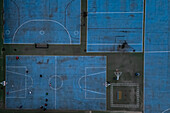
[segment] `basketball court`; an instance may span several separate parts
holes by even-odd
[[[5,22],[4,27],[4,43],[7,44],[32,44],[36,43],[55,44],[80,44],[80,33],[81,35],[80,27],[81,15],[80,17],[81,11],[81,1],[79,0],[38,0],[40,1],[34,0],[4,0],[4,18]]]
[[[66,110],[106,110],[106,89],[105,85],[106,77],[106,57],[100,56],[19,56],[19,60],[16,60],[16,56],[6,56],[6,83],[7,81],[6,90],[6,109],[16,109],[20,106],[23,106],[23,109],[38,109],[46,104],[47,109]],[[48,98],[48,102],[44,101]]]
[[[134,49],[137,52],[142,52],[143,50],[143,7],[144,1],[142,0],[128,0],[124,1],[120,0],[115,0],[113,3],[113,0],[88,0],[88,15],[87,26],[88,24],[87,31],[87,51],[90,52],[117,52],[123,49],[124,51],[133,52]],[[128,44],[128,48],[122,48],[120,47],[125,40]]]

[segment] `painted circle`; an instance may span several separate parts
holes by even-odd
[[[42,30],[38,33],[40,33],[40,35],[44,35],[45,33],[46,32]]]
[[[6,30],[5,33],[6,35],[10,35],[10,30]]]
[[[78,35],[79,33],[79,31],[74,31],[74,35]]]
[[[49,84],[51,89],[56,90],[60,89],[63,85],[63,79],[59,76],[55,75],[49,78]]]

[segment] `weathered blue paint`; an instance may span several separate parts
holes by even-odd
[[[4,18],[5,22],[4,27],[4,43],[25,44],[34,43],[39,43],[60,44],[80,44],[80,27],[81,1],[79,0],[4,0]]]
[[[120,45],[126,40],[130,47],[124,51],[127,51],[132,52],[134,48],[137,52],[141,52],[142,50],[142,45],[143,39],[142,35],[143,31],[143,0],[115,0],[113,3],[113,0],[88,0],[88,26],[87,31],[88,29],[87,40],[87,51],[90,52],[116,52],[120,51],[118,46]]]
[[[144,104],[144,109],[145,113],[169,113],[170,111],[164,112],[165,111],[170,108],[170,73],[170,51],[170,40],[169,33],[170,33],[168,28],[170,19],[169,17],[170,11],[169,13],[170,1],[168,0],[146,0],[146,25],[145,46],[145,81]]]
[[[16,60],[16,56],[6,56],[6,79],[8,83],[6,87],[6,108],[11,108],[15,109],[22,105],[23,105],[23,109],[39,109],[41,105],[48,104],[47,109],[66,110],[106,110],[106,88],[104,84],[106,80],[106,57],[102,56],[19,56],[19,60]],[[48,102],[45,102],[46,97],[48,100]],[[7,96],[7,91],[9,93]],[[28,70],[28,73],[25,71]],[[39,75],[42,74],[42,77]],[[48,95],[45,94],[48,92]],[[31,90],[31,94],[29,93]]]

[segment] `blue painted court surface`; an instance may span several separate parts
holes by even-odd
[[[143,51],[142,47],[143,47],[143,18],[143,0],[92,0],[88,0],[88,14],[87,43],[87,51],[90,52],[118,52],[119,50],[119,45],[121,45],[125,41],[128,43],[129,47],[126,51],[131,52],[134,50],[137,52],[141,52]]]
[[[170,39],[169,34],[170,32],[168,28],[170,19],[169,16],[169,10],[170,4],[168,0],[146,0],[146,26],[145,47],[145,77],[144,81],[145,85],[144,96],[145,99],[144,104],[144,109],[145,113],[170,113],[170,56]]]
[[[102,56],[19,56],[19,60],[16,60],[16,56],[6,56],[6,78],[7,82],[6,91],[6,109],[16,109],[23,105],[23,109],[40,109],[40,106],[47,104],[46,109],[66,110],[106,110],[106,89],[105,85],[106,77],[106,57]],[[45,99],[49,99],[46,103]],[[42,77],[39,76],[42,75]],[[45,94],[48,93],[48,95]]]
[[[80,27],[81,1],[79,0],[4,0],[4,18],[5,22],[4,27],[4,43],[11,44],[27,44],[38,43],[59,44],[80,44]]]

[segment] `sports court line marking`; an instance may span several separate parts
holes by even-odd
[[[28,76],[24,74],[10,71],[6,70],[6,72],[15,74],[20,75],[27,77],[29,77],[31,79],[32,83],[30,87],[18,90],[12,91],[9,92],[12,93],[13,93],[21,91],[25,91],[26,94],[26,91],[27,90],[33,86],[33,81],[32,77]],[[5,97],[8,98],[21,98],[19,97]],[[26,98],[26,95],[25,96],[25,97],[20,97],[22,98]],[[26,78],[25,81],[26,82]],[[26,84],[27,83],[25,83],[25,84]],[[26,87],[27,87],[27,86],[26,85]]]
[[[144,12],[88,12],[88,14],[117,14],[124,13],[122,14],[131,13],[137,13],[142,14]]]
[[[48,84],[49,82],[49,85],[51,80],[54,76],[55,78],[55,88],[51,87],[49,87],[53,90],[60,90],[58,89],[62,88],[63,84],[63,81],[61,77],[56,75],[52,76],[49,78]],[[56,88],[56,77],[60,78],[62,82],[61,81],[61,86],[58,88]],[[56,91],[55,92],[56,94]]]
[[[161,113],[167,113],[165,112],[170,111],[170,108],[169,108],[165,110]]]
[[[90,45],[123,45],[120,43],[96,43],[94,44],[87,44]],[[128,43],[128,45],[142,45],[142,43]]]
[[[92,100],[97,99],[95,100],[100,99],[107,99],[105,98],[84,98],[87,99],[91,99]]]
[[[57,69],[56,71],[57,67],[56,63],[57,65],[56,61],[57,59],[55,55],[55,76],[56,74]],[[56,108],[56,89],[55,91],[55,110]],[[55,88],[56,86],[56,77],[55,79]]]
[[[70,43],[71,45],[71,36],[69,32],[65,26],[59,22],[55,20],[43,19],[32,19],[34,20],[29,20],[23,23],[18,27],[14,33],[12,40],[13,43],[15,38],[17,32],[18,32],[21,27],[28,23],[33,22],[53,22],[59,25],[64,28],[64,29],[67,33],[69,37]]]
[[[83,76],[79,78],[78,83],[79,87],[82,89],[81,85],[80,84],[81,79],[84,78],[85,78],[85,89],[83,89],[83,90],[95,93],[105,95],[105,93],[103,93],[91,90],[86,89],[86,76],[93,76],[98,74],[105,73],[107,71],[103,71],[101,72],[95,73]],[[85,72],[86,74],[86,69]],[[86,92],[85,91],[85,93],[86,93]]]
[[[106,73],[106,70],[101,72],[90,74],[87,75],[87,71],[86,71],[88,68],[99,68],[100,69],[100,68],[106,69],[106,67],[85,67],[85,89],[82,90],[85,90],[85,99],[106,99],[106,98],[88,98],[86,97],[86,91],[88,91],[88,92],[92,92],[92,93],[101,94],[101,95],[106,95],[106,92],[105,93],[97,92],[92,90],[87,90],[87,88],[86,88],[86,78],[87,76],[93,76],[98,74],[101,74],[101,73]],[[81,77],[81,80],[83,77]],[[106,79],[106,78],[105,78]],[[106,81],[106,80],[105,80]],[[80,84],[79,85],[80,85]]]
[[[78,83],[79,87],[83,90],[85,90],[85,99],[86,97],[86,91],[88,91],[94,93],[105,95],[105,93],[103,93],[91,90],[86,89],[86,76],[93,76],[99,74],[107,72],[105,71],[100,72],[87,75],[86,74],[86,68],[85,70],[85,76],[80,77],[78,81]],[[80,82],[82,78],[85,78],[85,89],[84,89],[81,87]],[[89,67],[88,66],[88,68],[89,68]]]
[[[27,67],[25,66],[6,66],[8,69],[8,67],[11,68],[23,68],[27,69]]]
[[[107,95],[104,93],[103,93],[91,90],[83,89],[83,90],[94,93],[103,95]],[[86,97],[85,99],[87,99]]]
[[[100,51],[90,51],[92,50],[89,51],[88,49],[87,53],[95,53],[93,52],[98,53],[102,53],[100,52],[105,53],[144,53],[141,51],[135,51],[137,52],[129,51],[114,51],[110,50]]]
[[[170,53],[170,51],[146,51],[143,53]]]
[[[105,67],[84,67],[87,68],[107,68]]]
[[[23,68],[24,69],[25,67],[25,72],[24,76],[26,76],[26,72],[27,68],[26,66],[6,66],[6,71],[8,71],[7,68]],[[19,98],[26,98],[26,89],[27,85],[26,80],[27,82],[27,76],[25,79],[25,96],[23,97],[16,97]],[[9,98],[17,98],[15,97],[6,97]],[[13,90],[12,93],[14,92]],[[23,91],[22,89],[21,91]]]

